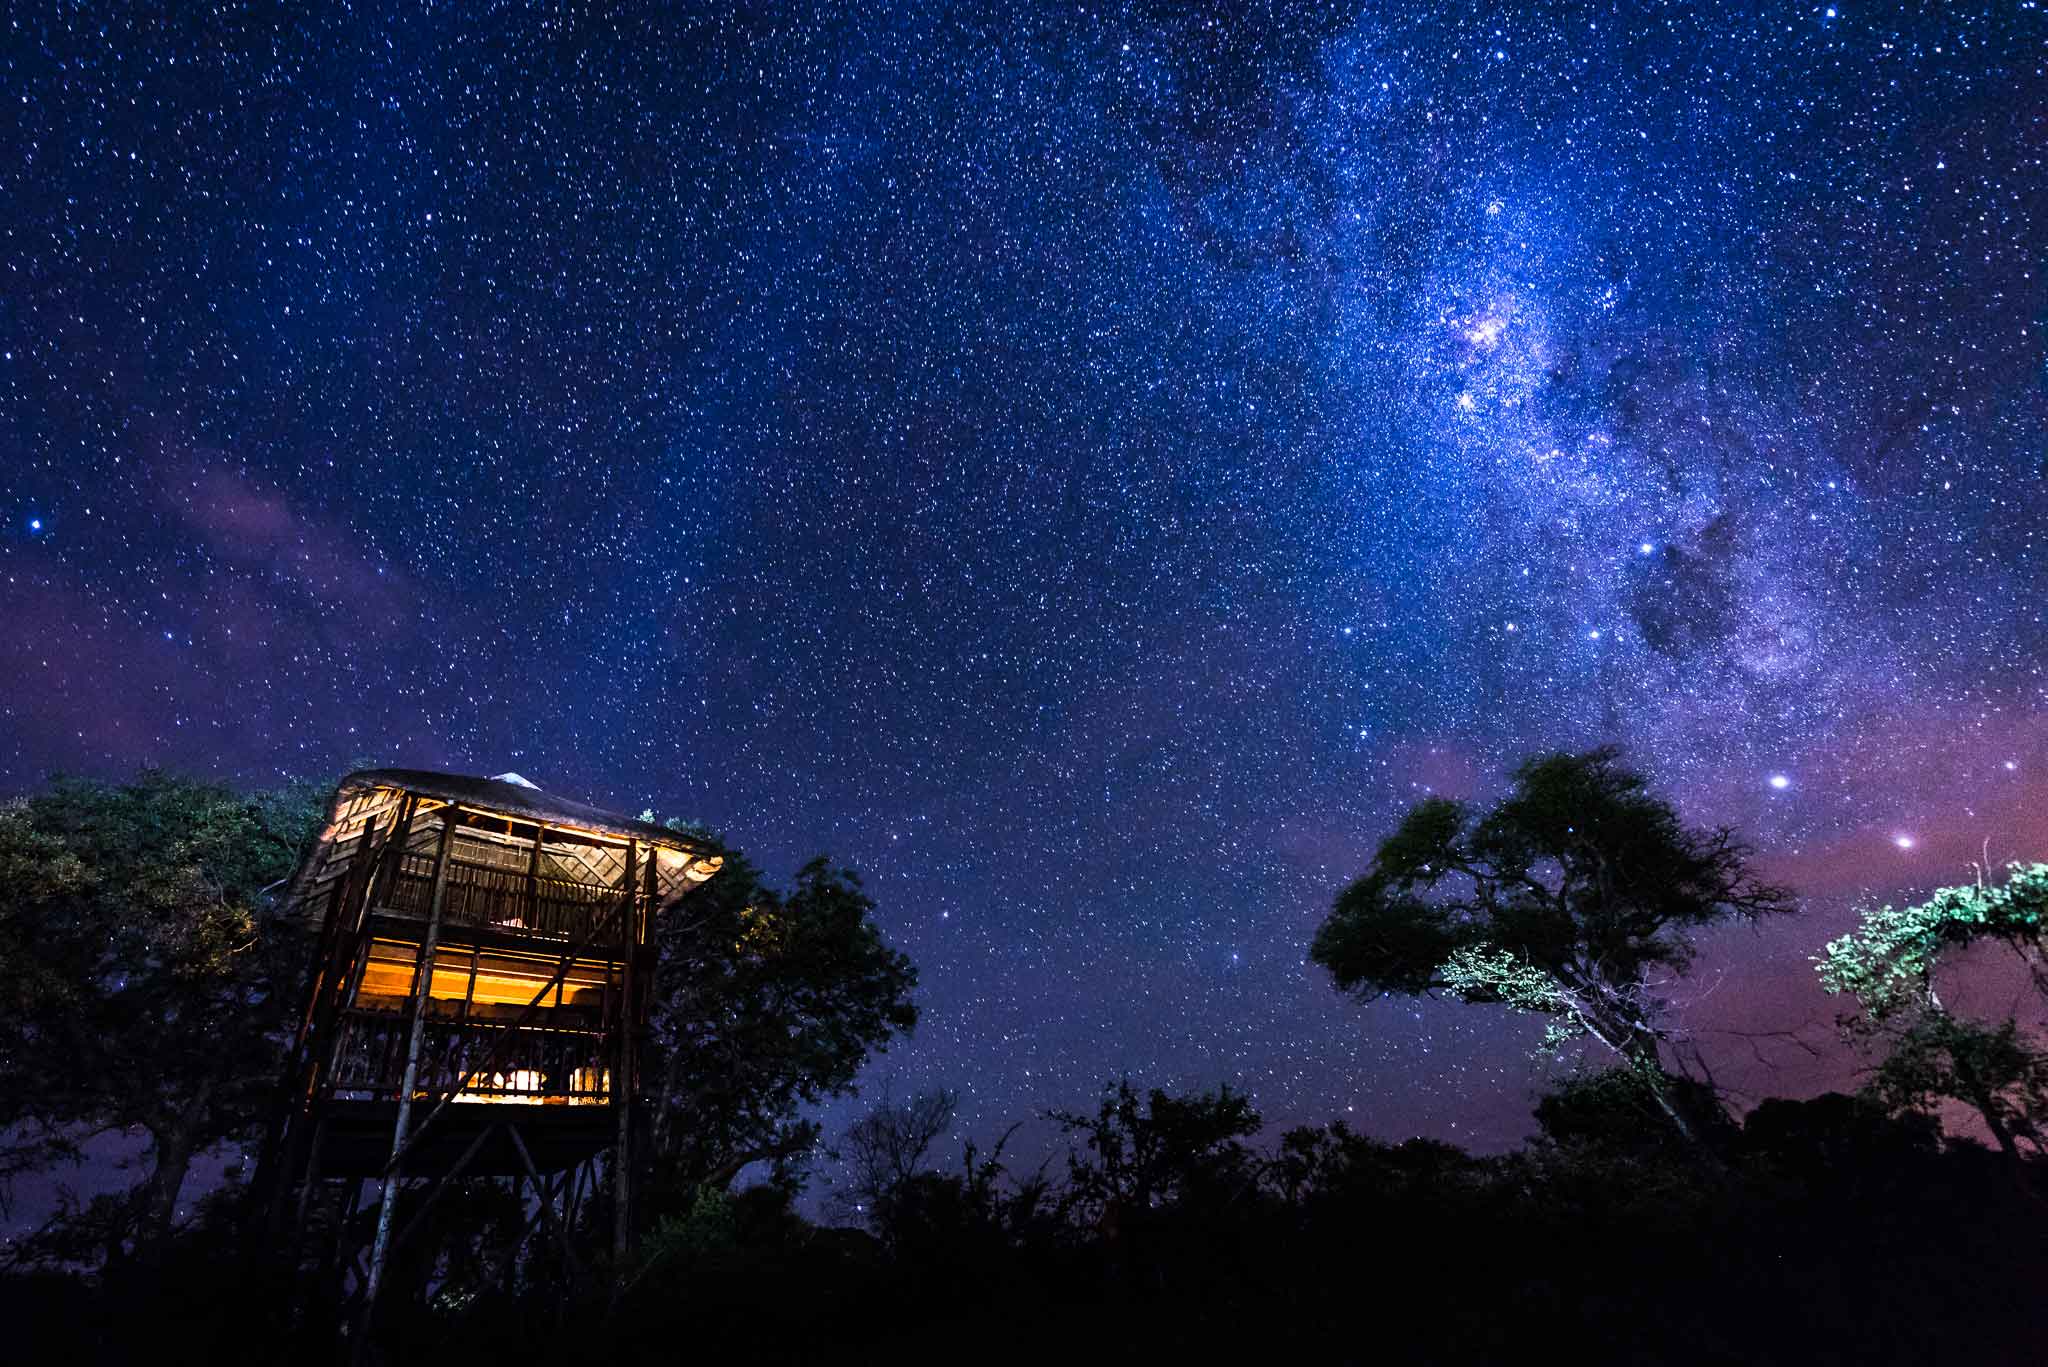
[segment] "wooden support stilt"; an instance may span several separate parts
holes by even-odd
[[[399,1181],[400,1159],[406,1148],[414,1093],[418,1082],[419,1058],[446,895],[450,860],[459,814],[452,806],[445,809],[435,865],[426,933],[416,964],[407,1055],[393,1137],[392,1156],[384,1172],[377,1227],[372,1249],[365,1298],[362,1342],[366,1342],[389,1247]]]
[[[453,1182],[466,1171],[471,1161],[498,1129],[495,1123],[480,1130],[447,1173],[442,1175],[420,1208],[393,1241],[391,1251],[395,1254],[423,1226],[428,1214]]]
[[[614,1288],[622,1287],[632,1250],[631,1190],[632,1184],[631,1099],[634,1094],[633,1069],[637,1050],[634,1037],[636,1021],[635,964],[639,939],[638,894],[638,841],[628,842],[623,879],[621,942],[621,988],[616,1027],[618,1048],[610,1097],[618,1126],[614,1159],[614,1215],[613,1250]]]
[[[556,1237],[573,1276],[579,1281],[583,1280],[584,1272],[567,1232],[557,1219],[547,1186],[540,1176],[516,1124],[508,1124],[506,1127],[527,1175],[533,1183],[539,1198],[541,1213],[551,1231]]]

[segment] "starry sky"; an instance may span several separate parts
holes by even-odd
[[[29,2],[0,32],[0,791],[153,763],[250,783],[333,775],[359,761],[525,775],[565,796],[708,821],[778,877],[821,850],[866,872],[886,933],[919,964],[924,1021],[869,1082],[962,1089],[961,1132],[988,1136],[1044,1106],[1086,1107],[1104,1079],[1243,1089],[1268,1116],[1500,1148],[1527,1132],[1536,1026],[1459,1004],[1346,1002],[1304,958],[1314,926],[1407,804],[1429,792],[1486,798],[1526,753],[1616,741],[1692,821],[1733,823],[1809,905],[1800,918],[1714,937],[1677,1017],[1723,1081],[1755,1097],[1840,1083],[1828,1025],[1807,961],[1865,892],[1901,897],[1964,878],[1968,859],[2048,858],[2048,20],[2036,5],[1500,5],[1482,21],[1431,4],[702,6],[665,15],[548,5],[94,7]]]

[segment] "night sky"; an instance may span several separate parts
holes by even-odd
[[[1678,1014],[1725,1084],[1794,1095],[1849,1078],[1843,1058],[1728,1031],[1831,1033],[1808,963],[1862,891],[1908,897],[1966,877],[1968,859],[2048,858],[2048,18],[2034,5],[1542,5],[1461,22],[1422,5],[780,7],[655,19],[518,5],[334,9],[315,20],[230,5],[131,20],[30,1],[0,34],[0,791],[29,791],[54,769],[120,777],[144,762],[263,784],[373,762],[526,776],[561,795],[708,821],[779,879],[820,850],[865,871],[887,933],[920,966],[923,1022],[869,1080],[963,1089],[961,1132],[984,1137],[1047,1105],[1085,1109],[1106,1077],[1180,1089],[1230,1082],[1277,1122],[1325,1120],[1497,1149],[1527,1132],[1538,1025],[1461,1004],[1346,1002],[1304,958],[1312,930],[1406,804],[1429,792],[1488,797],[1525,753],[1616,741],[1693,822],[1731,822],[1810,906],[1799,919],[1716,936]]]

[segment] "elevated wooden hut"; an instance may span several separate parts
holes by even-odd
[[[631,1233],[630,1172],[638,1089],[636,1040],[646,1025],[653,919],[719,870],[719,852],[675,831],[545,793],[515,773],[488,778],[399,769],[353,772],[339,785],[325,827],[288,888],[287,903],[318,925],[318,949],[294,1053],[285,1114],[272,1160],[276,1219],[301,1225],[317,1190],[336,1194],[348,1214],[368,1187],[378,1192],[379,1211],[361,1299],[371,1305],[389,1252],[409,1231],[392,1229],[397,1194],[407,1182],[431,1187],[457,1177],[505,1176],[540,1205],[535,1217],[559,1231],[609,1163],[621,1254]]]

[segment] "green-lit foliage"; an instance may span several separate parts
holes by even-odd
[[[1853,995],[1863,1012],[1879,1022],[1902,1010],[1916,1010],[1924,1001],[1943,955],[1987,939],[2006,944],[2026,959],[2039,981],[2048,922],[2048,864],[2012,864],[2005,885],[1969,885],[1939,889],[1923,903],[1901,909],[1887,905],[1863,910],[1857,930],[1829,943],[1815,960],[1822,985],[1831,993]]]
[[[1692,830],[1607,748],[1586,753],[1542,755],[1520,766],[1510,795],[1484,814],[1445,798],[1417,803],[1378,850],[1368,871],[1342,892],[1312,941],[1311,958],[1330,971],[1339,988],[1363,996],[1441,992],[1468,1002],[1500,1004],[1548,1018],[1547,1050],[1588,1035],[1658,1085],[1664,1001],[1656,994],[1661,980],[1684,973],[1692,960],[1691,931],[1720,920],[1748,920],[1793,909],[1791,894],[1751,875],[1746,850],[1727,829]],[[1673,1122],[1687,1128],[1675,1107],[1665,1106]]]
[[[2012,1018],[1990,1026],[1957,1017],[1942,1002],[1936,984],[1937,971],[1958,952],[1980,943],[2004,944],[2025,959],[2037,985],[2048,986],[2043,969],[2044,919],[2048,919],[2048,864],[2012,864],[2004,885],[1978,884],[1939,889],[1923,903],[1901,909],[1887,905],[1863,910],[1857,929],[1827,944],[1814,963],[1824,989],[1853,998],[1859,1009],[1841,1019],[1849,1037],[1884,1052],[1867,1094],[1894,1111],[1931,1108],[1946,1099],[1972,1106],[2007,1156],[2017,1158],[2022,1140],[2039,1152],[2048,1120],[2048,1057]]]

